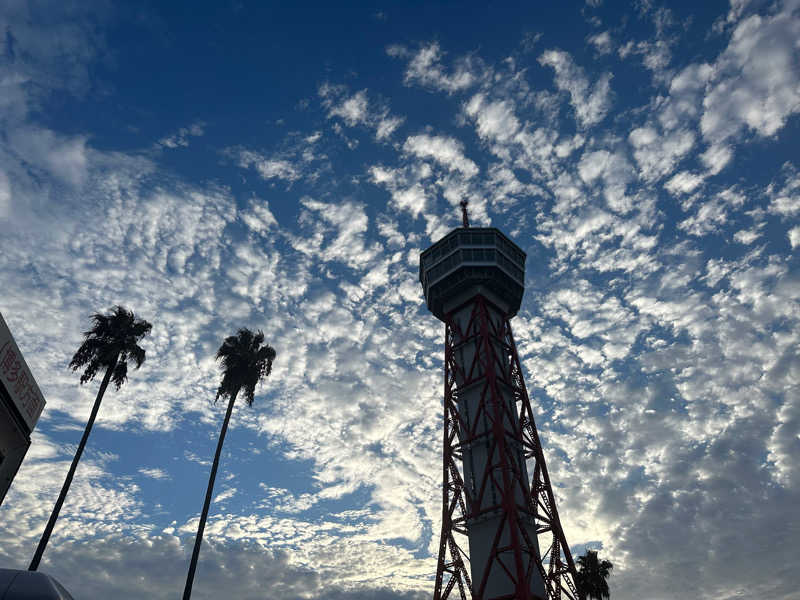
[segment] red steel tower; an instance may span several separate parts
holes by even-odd
[[[420,276],[428,308],[445,326],[443,483],[443,511],[434,600],[444,600],[456,591],[462,600],[578,600],[575,566],[561,525],[509,321],[518,311],[524,291],[525,253],[496,228],[469,228],[464,202],[464,226],[455,229],[420,255]],[[464,549],[464,535],[469,543]]]

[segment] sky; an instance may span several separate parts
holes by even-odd
[[[440,520],[443,325],[425,309],[418,274],[419,253],[460,223],[459,201],[469,200],[472,225],[500,227],[527,253],[525,298],[512,324],[566,537],[576,555],[593,548],[615,565],[609,585],[614,600],[794,598],[800,578],[792,559],[800,553],[800,351],[800,164],[800,1],[602,2],[189,3],[1,0],[0,19],[0,308],[47,400],[26,458],[0,510],[0,567],[26,568],[63,481],[98,387],[66,368],[93,314],[121,303],[152,323],[144,364],[119,391],[108,392],[41,566],[80,598],[175,598],[182,589],[224,407],[213,402],[220,375],[213,353],[239,327],[261,329],[278,354],[272,374],[257,391],[254,406],[237,405],[232,416],[194,586],[194,597],[291,600],[423,599],[432,594]]]

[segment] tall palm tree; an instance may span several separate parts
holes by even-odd
[[[227,410],[219,437],[194,546],[186,582],[183,599],[190,600],[191,592],[204,530],[207,518],[220,457],[231,414],[237,396],[243,389],[247,403],[250,407],[254,400],[255,387],[263,378],[270,375],[276,354],[275,350],[264,342],[264,335],[260,330],[256,333],[246,328],[242,328],[233,336],[226,338],[216,354],[216,359],[222,362],[222,379],[216,395],[215,402],[221,397],[229,400]]]
[[[137,370],[145,360],[145,350],[138,345],[141,339],[150,332],[152,325],[145,320],[136,318],[132,312],[118,305],[107,314],[95,313],[91,318],[93,325],[88,331],[84,332],[84,341],[74,355],[69,365],[73,371],[85,367],[80,379],[81,384],[91,381],[101,368],[105,368],[105,373],[94,403],[90,416],[58,498],[29,567],[31,571],[37,570],[86,444],[108,384],[113,381],[118,391],[127,378],[127,364],[129,359],[133,361]]]
[[[579,568],[578,574],[578,586],[581,591],[581,596],[584,598],[601,600],[610,598],[610,592],[607,580],[610,575],[614,565],[608,560],[599,560],[597,551],[587,550],[585,554],[577,558],[577,564]]]

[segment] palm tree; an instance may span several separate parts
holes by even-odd
[[[129,359],[133,361],[137,369],[145,362],[145,350],[138,345],[141,339],[150,332],[152,325],[143,319],[137,319],[132,312],[118,305],[108,314],[95,313],[91,318],[93,325],[88,331],[84,332],[84,341],[74,355],[68,367],[75,371],[86,366],[80,378],[81,385],[92,380],[101,368],[106,369],[88,421],[58,498],[29,567],[29,571],[35,571],[38,567],[69,488],[98,412],[102,399],[110,381],[114,382],[118,391],[127,378],[127,363]]]
[[[189,600],[210,504],[221,452],[233,407],[238,393],[243,390],[248,406],[252,406],[256,385],[265,377],[270,375],[276,354],[275,349],[264,343],[264,334],[259,330],[256,334],[246,328],[242,328],[233,336],[226,338],[216,354],[216,359],[221,361],[223,376],[215,398],[215,402],[221,397],[229,399],[227,410],[219,437],[194,546],[186,582],[183,599]]]
[[[597,551],[587,550],[583,556],[579,556],[576,561],[579,567],[577,584],[583,598],[602,600],[611,598],[607,580],[610,575],[614,565],[608,560],[599,561]]]

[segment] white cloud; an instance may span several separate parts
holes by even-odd
[[[800,226],[797,226],[791,229],[790,229],[787,235],[790,243],[793,248],[800,246]]]
[[[639,174],[645,181],[654,181],[672,173],[677,164],[687,155],[694,145],[696,137],[690,129],[677,129],[665,135],[650,126],[636,128],[631,131],[628,138],[634,149],[634,156],[639,167]]]
[[[49,130],[36,127],[21,127],[12,131],[9,137],[9,143],[21,159],[44,170],[60,180],[76,187],[82,185],[87,178],[88,154],[85,137],[81,136],[67,137],[59,135]]]
[[[604,172],[610,155],[607,151],[596,151],[585,153],[582,157],[578,168],[580,176],[584,182],[591,183]]]
[[[419,250],[458,222],[457,200],[469,198],[475,222],[499,225],[528,252],[528,285],[522,309],[513,324],[568,539],[577,546],[595,540],[616,564],[611,593],[620,599],[689,596],[699,588],[716,597],[733,597],[744,587],[763,598],[790,599],[798,579],[770,550],[795,547],[790,523],[798,505],[796,332],[800,318],[793,251],[800,243],[797,173],[789,163],[767,188],[741,171],[741,189],[724,185],[725,147],[736,152],[735,136],[692,156],[705,86],[715,84],[710,57],[672,77],[668,96],[658,90],[641,106],[612,115],[589,135],[563,123],[557,112],[574,98],[531,90],[523,65],[485,68],[496,76],[464,99],[433,81],[422,84],[458,115],[456,133],[427,132],[390,145],[382,142],[377,96],[366,92],[368,140],[360,147],[381,157],[378,164],[345,161],[321,180],[311,179],[329,130],[303,130],[273,151],[248,151],[248,169],[262,162],[269,181],[192,185],[161,169],[92,150],[85,141],[84,185],[57,198],[35,194],[46,210],[39,220],[4,228],[0,268],[2,307],[47,395],[48,406],[25,464],[0,515],[4,565],[21,566],[43,525],[70,458],[64,444],[83,423],[97,385],[80,387],[63,366],[78,342],[87,313],[119,300],[154,322],[146,363],[118,393],[108,393],[96,427],[134,432],[143,445],[160,448],[166,437],[182,439],[174,463],[202,494],[222,408],[211,403],[219,373],[212,357],[221,338],[243,324],[263,328],[280,355],[252,410],[236,406],[220,481],[236,480],[236,491],[221,514],[212,512],[198,578],[198,595],[256,597],[268,587],[277,599],[421,598],[430,591],[440,516],[441,326],[423,308],[416,270]],[[89,447],[47,556],[47,568],[84,597],[141,597],[144,580],[164,599],[179,592],[199,506],[163,507],[149,489],[166,484],[143,480],[162,469],[129,465]],[[296,193],[252,196],[249,188],[282,179],[299,187]],[[0,142],[15,209],[21,172]],[[264,470],[261,461],[285,459],[290,477],[279,480],[284,469]],[[69,181],[41,159],[42,181]],[[453,76],[440,55],[427,72]],[[331,117],[343,129],[358,110]],[[324,122],[330,109],[317,107],[311,122]],[[358,96],[344,89],[331,108]],[[55,145],[72,139],[53,132]],[[663,198],[662,186],[680,198]],[[120,441],[120,457],[132,447]]]
[[[302,175],[300,167],[287,159],[281,158],[272,158],[266,157],[256,152],[242,149],[238,153],[238,165],[243,168],[248,168],[253,167],[263,179],[279,179],[291,182],[298,180]]]
[[[294,514],[305,512],[319,502],[321,496],[308,493],[302,494],[298,497],[285,488],[276,488],[268,485],[262,482],[258,485],[264,492],[262,508],[263,507],[278,511],[283,513]]]
[[[612,52],[612,42],[611,37],[608,31],[604,31],[590,36],[586,40],[593,45],[597,53],[603,55],[608,54]]]
[[[412,52],[400,46],[391,46],[386,50],[390,56],[408,58],[409,60],[404,76],[406,85],[417,84],[450,93],[464,90],[476,84],[480,78],[479,68],[468,59],[460,61],[451,72],[447,71],[441,62],[444,54],[437,42],[432,42],[419,48],[416,52]]]
[[[404,123],[405,119],[401,117],[381,117],[378,121],[376,129],[376,139],[381,140],[388,138]]]
[[[189,146],[191,137],[199,137],[205,134],[205,122],[198,122],[186,127],[182,127],[175,133],[164,137],[157,142],[158,146],[172,149]]]
[[[694,122],[701,114],[702,95],[709,80],[712,76],[714,71],[713,67],[707,63],[691,64],[685,68],[672,79],[669,86],[670,95],[668,100],[658,114],[658,119],[661,125],[667,130],[671,130],[687,126],[687,121]]]
[[[378,221],[377,225],[379,233],[386,239],[387,243],[390,247],[403,247],[406,243],[405,237],[399,230],[396,222],[385,217]]]
[[[672,59],[672,55],[669,44],[665,39],[658,39],[654,41],[640,41],[638,42],[630,41],[620,46],[617,53],[622,60],[629,56],[634,55],[642,57],[642,64],[649,70],[653,72],[654,76],[657,81],[664,81],[668,74],[667,69]]]
[[[443,136],[435,136],[424,134],[419,134],[406,139],[403,147],[405,151],[421,158],[431,158],[447,169],[460,171],[466,178],[474,177],[478,172],[478,168],[475,163],[464,155],[463,144],[454,138]]]
[[[622,153],[611,153],[605,150],[596,150],[598,151],[584,152],[578,164],[578,171],[581,178],[586,184],[591,184],[601,177],[604,185],[604,196],[609,207],[613,210],[627,213],[632,207],[632,200],[625,195],[629,183],[634,179],[634,169]]]
[[[221,503],[233,497],[237,492],[237,488],[232,487],[218,493],[213,499],[212,502],[215,504]]]
[[[787,162],[782,166],[782,183],[773,182],[768,185],[766,190],[766,194],[770,201],[767,210],[772,214],[778,215],[783,219],[788,219],[800,213],[800,175],[792,164]]]
[[[735,233],[733,239],[739,243],[747,245],[751,244],[759,238],[761,234],[758,230],[753,229],[749,230],[741,230]]]
[[[741,207],[746,201],[746,197],[739,192],[734,186],[721,191],[710,198],[705,198],[699,205],[696,211],[679,224],[680,228],[686,230],[690,235],[701,236],[711,232],[715,232],[730,220],[732,210]],[[744,239],[748,238],[747,234],[743,233]]]
[[[483,138],[504,142],[511,140],[519,130],[520,126],[511,106],[508,102],[500,100],[490,102],[484,94],[477,94],[471,98],[464,108],[466,114],[475,120],[479,135]]]
[[[187,554],[190,550],[181,539],[171,534],[112,535],[88,544],[83,541],[69,542],[48,549],[44,564],[46,572],[54,576],[72,593],[79,597],[130,600],[141,597],[143,585],[147,585],[148,597],[158,600],[165,600],[179,594],[183,588],[187,565]],[[207,600],[233,594],[242,598],[258,598],[269,588],[270,598],[277,600],[296,600],[300,598],[313,598],[321,600],[418,600],[423,596],[417,593],[388,588],[378,580],[373,586],[354,578],[350,586],[336,584],[311,566],[298,564],[288,551],[255,545],[247,540],[216,540],[204,539],[192,597]],[[372,559],[368,564],[372,566],[378,563],[387,568],[393,557],[387,555],[378,560]],[[137,557],[120,570],[118,559],[122,556]],[[353,559],[358,553],[351,551],[342,558]],[[91,572],[86,571],[85,564],[93,564]],[[15,561],[7,564],[27,566]]]
[[[733,150],[728,146],[719,144],[721,145],[712,145],[704,152],[700,156],[701,161],[708,169],[709,175],[717,175],[730,162],[733,156]]]
[[[306,210],[299,219],[309,224],[313,232],[310,236],[293,236],[292,243],[297,250],[325,261],[341,261],[352,268],[360,268],[373,259],[381,248],[377,243],[368,244],[366,238],[369,220],[363,205],[353,202],[337,202],[327,203],[305,197],[300,202]]]
[[[278,223],[271,211],[267,201],[253,198],[250,203],[249,210],[240,213],[240,217],[249,228],[254,231],[265,235],[269,230],[275,228]]]
[[[171,479],[170,475],[163,469],[157,467],[149,468],[143,468],[138,468],[138,472],[145,477],[157,480],[167,480]]]
[[[664,187],[673,194],[689,194],[696,190],[703,182],[704,180],[703,176],[685,171],[681,171],[675,175],[666,182]]]
[[[349,97],[342,100],[341,103],[332,105],[329,111],[329,116],[336,116],[340,117],[350,126],[366,123],[368,112],[368,101],[366,96],[366,92],[362,90]]]
[[[345,86],[339,86],[326,83],[319,87],[319,95],[328,112],[328,118],[339,117],[350,127],[361,125],[375,129],[375,136],[378,141],[387,140],[404,122],[406,118],[391,115],[388,106],[384,103],[369,101],[366,90],[362,90],[350,95]]]
[[[390,191],[392,204],[398,210],[408,212],[416,219],[425,213],[429,208],[429,192],[425,189],[429,185],[424,181],[431,177],[432,169],[428,164],[423,162],[418,168],[398,169],[391,169],[378,165],[370,167],[369,173],[373,183],[385,187]]]
[[[583,68],[576,65],[569,54],[560,50],[550,50],[543,53],[539,58],[540,65],[552,67],[555,71],[555,82],[558,89],[569,93],[571,104],[575,112],[575,117],[580,127],[585,128],[595,125],[603,120],[611,106],[611,93],[610,82],[612,76],[607,73],[600,76],[595,83],[591,86]]]
[[[427,207],[428,203],[426,193],[422,186],[418,184],[415,184],[410,187],[398,189],[392,193],[392,199],[396,206],[401,210],[406,210],[416,217],[420,215]]]
[[[11,188],[9,179],[5,172],[0,169],[0,219],[4,219],[9,218],[11,206]]]
[[[800,55],[797,41],[800,37],[800,20],[796,16],[797,2],[792,0],[780,4],[780,10],[768,15],[752,15],[741,20],[733,30],[729,44],[713,66],[713,76],[703,103],[703,112],[700,124],[704,138],[714,144],[722,143],[744,130],[752,131],[761,136],[772,136],[783,127],[790,116],[800,111]]]

